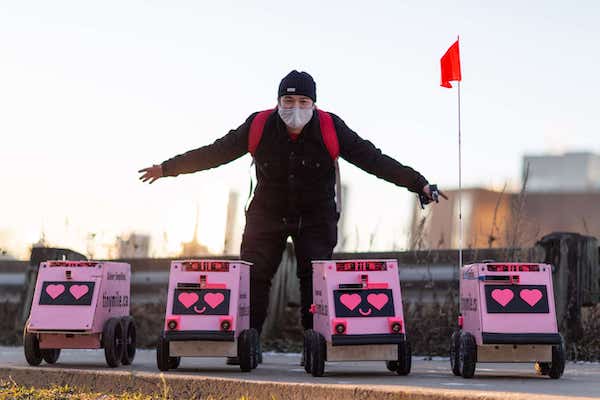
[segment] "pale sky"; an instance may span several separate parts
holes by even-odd
[[[242,1],[0,1],[0,248],[26,258],[28,246],[44,231],[50,244],[86,252],[85,234],[98,233],[97,247],[113,242],[116,235],[137,231],[153,235],[152,254],[176,253],[179,243],[192,237],[196,203],[200,206],[200,240],[215,252],[222,249],[227,192],[234,188],[245,201],[249,184],[249,155],[218,169],[159,181],[151,186],[138,181],[137,170],[210,142],[242,123],[252,112],[274,106],[279,80],[292,69],[307,70],[316,80],[319,107],[338,114],[353,129],[388,154],[422,172],[430,181],[448,189],[457,187],[457,145],[456,90],[440,88],[439,58],[460,34],[463,79],[462,86],[463,180],[466,186],[500,187],[506,182],[518,186],[522,155],[574,151],[600,152],[598,98],[600,91],[600,3],[596,1],[429,1]],[[346,213],[349,250],[386,250],[405,246],[414,195],[343,163],[342,180],[350,187]],[[371,247],[368,236],[375,232],[375,240]]]

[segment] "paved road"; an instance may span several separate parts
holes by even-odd
[[[453,376],[449,368],[449,361],[445,359],[425,360],[421,357],[413,357],[413,370],[409,376],[404,377],[398,376],[388,371],[382,362],[337,363],[331,362],[326,364],[326,375],[321,378],[315,378],[305,373],[303,368],[299,366],[300,355],[296,354],[267,353],[264,357],[264,363],[251,373],[241,373],[238,367],[226,366],[223,359],[211,358],[183,358],[179,369],[168,374],[220,377],[258,381],[299,382],[309,383],[340,384],[398,385],[428,388],[458,389],[478,391],[494,391],[560,395],[573,397],[600,397],[600,363],[568,363],[564,377],[558,380],[554,380],[536,375],[532,364],[478,364],[475,378],[468,380]],[[105,364],[102,350],[64,350],[56,366],[61,368],[108,369]],[[0,366],[26,366],[22,347],[0,347]],[[150,350],[138,350],[134,364],[130,368],[137,371],[157,372],[155,361],[155,352]],[[47,368],[55,367],[43,364]]]

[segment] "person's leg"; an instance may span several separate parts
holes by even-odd
[[[300,280],[301,304],[301,316],[302,324],[304,329],[312,329],[313,325],[313,317],[309,310],[313,300],[312,269],[311,261],[316,260],[326,260],[331,259],[335,245],[337,244],[337,224],[336,220],[330,221],[324,220],[301,225],[297,233],[292,236],[296,253],[297,261],[297,275]]]
[[[242,260],[253,263],[250,269],[250,327],[256,329],[260,337],[268,306],[271,281],[280,263],[287,238],[283,223],[277,219],[247,214],[245,227],[242,239],[240,254]],[[239,357],[227,357],[227,365],[239,365]],[[259,345],[256,350],[258,363],[262,363],[262,354],[259,337]]]
[[[254,264],[250,270],[250,327],[256,329],[260,335],[265,320],[268,306],[271,281],[281,261],[287,237],[282,221],[274,218],[267,218],[248,215],[241,246],[241,259]]]

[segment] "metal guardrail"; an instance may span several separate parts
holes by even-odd
[[[402,284],[412,288],[416,286],[426,288],[428,283],[436,282],[441,283],[457,282],[457,268],[451,265],[429,266],[410,265],[408,266],[403,266],[400,271],[400,277]],[[131,283],[132,285],[132,296],[140,295],[150,291],[156,293],[156,289],[167,289],[169,275],[167,271],[141,271],[132,273]],[[20,297],[26,286],[26,272],[14,272],[2,273],[0,270],[0,302],[3,299],[11,299],[12,302],[20,302]]]
[[[5,288],[18,287],[24,287],[26,274],[25,272],[21,273],[0,273],[0,290]]]
[[[425,302],[438,301],[432,293],[432,288],[440,289],[454,287],[458,287],[457,251],[453,250],[428,250],[424,251],[354,253],[335,253],[333,259],[397,259],[400,267],[400,278],[404,297],[408,302],[415,301]],[[132,301],[144,303],[149,302],[161,302],[160,295],[167,289],[168,279],[168,269],[172,259],[135,259],[117,260],[130,263],[132,267]],[[23,291],[31,292],[33,288],[29,282],[34,276],[27,276],[34,268],[25,261],[0,261],[0,301],[23,301]],[[300,303],[295,288],[298,284],[295,272],[295,260],[292,249],[288,249],[282,260],[279,272],[273,280],[272,295],[276,290],[279,297],[274,298],[283,303]],[[503,249],[485,249],[481,250],[465,250],[463,254],[465,260],[475,260],[499,258],[507,251]],[[524,257],[532,257],[532,249],[525,249],[521,251]],[[213,256],[204,258],[214,258],[237,259],[236,256]],[[286,290],[279,290],[274,287],[284,285]],[[38,259],[46,254],[39,254],[34,258]],[[55,256],[54,252],[47,255]]]
[[[457,279],[457,267],[450,265],[428,266],[413,265],[401,266],[400,273],[401,282],[418,282],[441,281],[452,281]],[[141,271],[132,273],[131,282],[133,286],[154,285],[163,285],[168,283],[168,271]],[[16,272],[2,273],[0,270],[0,288],[9,288],[16,287],[21,288],[26,282],[26,272]]]

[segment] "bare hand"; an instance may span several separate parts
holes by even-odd
[[[162,166],[160,165],[154,165],[151,167],[145,168],[138,171],[140,173],[144,173],[138,178],[144,182],[150,181],[149,183],[151,184],[160,178],[163,177],[162,170]]]

